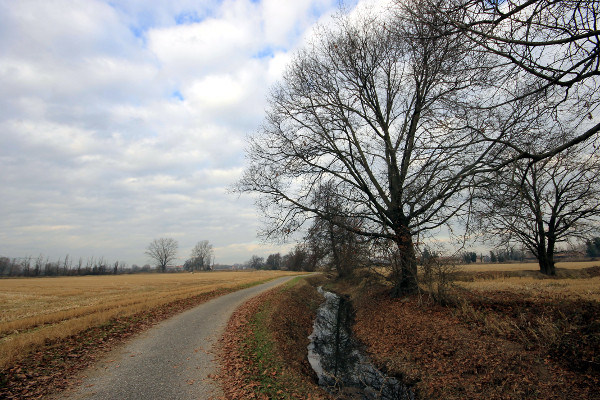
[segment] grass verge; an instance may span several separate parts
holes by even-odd
[[[221,340],[221,350],[220,354],[221,371],[219,376],[226,399],[325,399],[329,396],[316,385],[314,376],[306,358],[308,340],[316,310],[322,299],[314,287],[319,277],[311,277],[293,280],[282,287],[272,290],[253,299],[236,311],[230,320],[225,334]]]

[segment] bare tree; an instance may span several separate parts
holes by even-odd
[[[538,258],[541,273],[555,276],[554,253],[557,244],[571,238],[587,238],[591,232],[598,230],[598,218],[600,214],[600,158],[593,144],[572,147],[553,157],[548,158],[531,165],[525,162],[516,162],[512,167],[492,176],[491,183],[479,189],[478,197],[477,217],[486,237],[508,247],[513,242],[521,243]]]
[[[147,255],[154,261],[161,272],[165,272],[167,267],[170,263],[176,259],[176,257],[178,246],[178,242],[171,238],[158,238],[160,239],[155,239],[149,244],[145,253]]]
[[[213,247],[207,239],[202,241],[198,242],[192,250],[191,254],[191,258],[186,262],[187,268],[192,271],[203,270],[210,270],[213,254]]]
[[[263,268],[265,265],[265,261],[263,257],[260,257],[256,255],[253,255],[246,263],[248,267],[249,268],[258,270]]]
[[[305,239],[307,246],[310,250],[310,258],[315,267],[321,260],[326,259],[328,265],[336,270],[339,277],[345,277],[351,274],[352,269],[365,265],[368,257],[367,239],[353,232],[361,227],[361,221],[355,218],[349,217],[343,201],[337,197],[331,185],[323,185],[316,190],[313,201],[316,207],[324,210],[331,218],[325,219],[318,216],[314,218],[313,222],[309,229]],[[342,227],[352,227],[353,230],[346,229]]]
[[[69,256],[68,253],[65,257],[65,258],[62,265],[62,273],[65,277],[66,276],[70,273],[72,265],[72,260]]]
[[[504,115],[510,115],[511,103],[527,101],[546,101],[545,107],[552,109],[552,118],[573,120],[577,128],[577,134],[555,141],[551,147],[531,148],[501,135],[493,136],[489,140],[500,140],[513,150],[510,157],[504,159],[500,167],[518,159],[540,160],[596,136],[600,131],[597,113],[600,102],[600,30],[597,22],[600,16],[600,1],[534,0],[505,0],[501,1],[461,0],[449,2],[440,0],[419,0],[415,3],[398,0],[397,4],[401,14],[431,25],[434,35],[458,35],[477,46],[480,50],[494,56],[495,62],[490,71],[496,80],[497,90],[486,92],[487,99],[480,106],[487,108],[501,108]]]
[[[485,73],[485,58],[457,36],[432,36],[429,25],[404,19],[390,20],[385,16],[364,15],[360,18],[340,18],[332,29],[321,29],[312,45],[298,53],[288,68],[282,83],[274,87],[265,123],[258,134],[251,138],[248,153],[248,166],[237,187],[240,192],[259,192],[258,207],[268,218],[267,229],[262,233],[268,237],[284,237],[315,216],[359,235],[390,240],[396,261],[390,275],[396,294],[416,292],[418,286],[414,238],[422,233],[438,229],[459,213],[467,200],[463,192],[471,185],[471,171],[491,154],[489,146],[478,138],[479,131],[459,122],[467,111],[464,99],[492,78]],[[339,219],[337,213],[313,202],[314,191],[328,184],[344,204],[348,219]],[[362,221],[358,226],[346,221]]]
[[[289,253],[282,257],[282,264],[285,269],[292,271],[307,271],[312,272],[313,263],[310,262],[310,253],[307,248],[305,243],[298,243]]]

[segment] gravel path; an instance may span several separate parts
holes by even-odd
[[[93,367],[83,372],[83,381],[79,386],[59,395],[56,399],[117,399],[121,400],[158,399],[206,399],[222,395],[220,387],[208,376],[217,372],[212,351],[228,320],[235,309],[252,297],[292,278],[284,277],[273,281],[216,298],[161,323],[119,348],[109,353]]]

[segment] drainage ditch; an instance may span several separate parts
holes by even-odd
[[[336,294],[326,291],[319,287],[319,291],[326,299],[319,308],[313,326],[313,333],[309,336],[308,359],[319,380],[319,385],[339,398],[397,400],[414,400],[414,395],[407,386],[394,377],[388,377],[375,367],[361,350],[361,346],[351,333],[353,311],[349,300]]]

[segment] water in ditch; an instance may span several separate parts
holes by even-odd
[[[388,377],[376,368],[361,351],[359,343],[351,336],[352,309],[349,301],[333,293],[325,291],[319,286],[319,292],[326,298],[318,310],[313,326],[313,333],[309,336],[308,359],[319,380],[319,384],[331,393],[341,398],[357,399],[414,400],[414,394],[398,380],[392,377]]]

